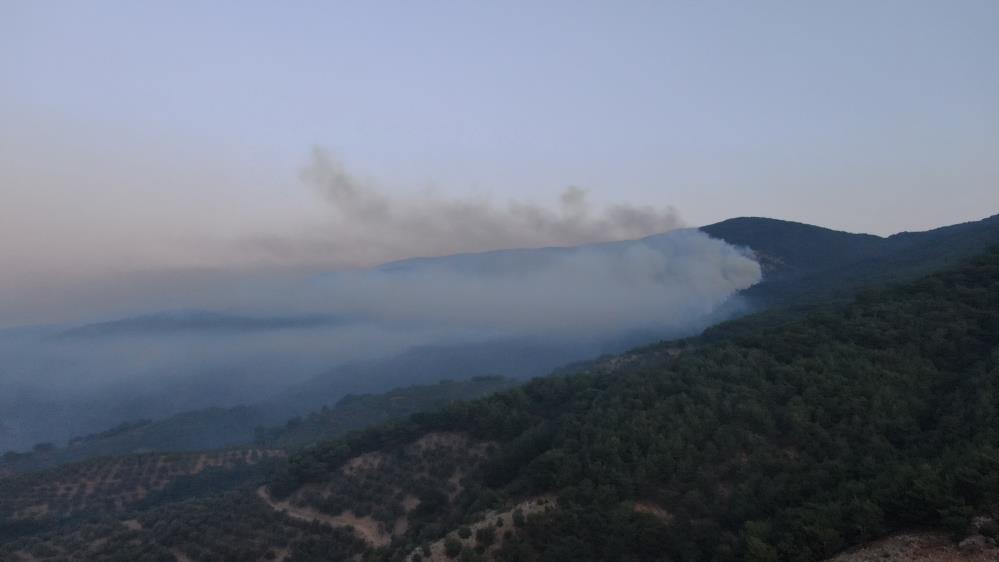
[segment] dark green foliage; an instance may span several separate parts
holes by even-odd
[[[461,542],[456,539],[452,538],[447,538],[444,543],[445,553],[448,557],[452,558],[456,558],[461,552],[463,547]]]
[[[963,259],[976,255],[999,243],[999,214],[979,221],[954,225],[923,232],[904,232],[884,238],[865,234],[852,234],[804,224],[765,218],[748,217],[732,219],[699,229],[734,245],[748,247],[753,250],[764,269],[764,281],[744,292],[744,296],[759,307],[794,304],[800,305],[833,298],[847,298],[859,288],[909,280],[958,263]]]
[[[273,495],[307,502],[333,514],[343,509],[365,512],[386,524],[398,516],[404,491],[420,498],[406,534],[382,550],[366,549],[370,559],[398,560],[453,530],[487,517],[476,532],[476,548],[465,548],[455,536],[443,541],[451,559],[497,558],[508,561],[612,560],[813,561],[895,529],[927,526],[947,529],[957,538],[970,531],[973,515],[990,515],[999,501],[999,250],[958,267],[900,287],[867,291],[850,304],[815,308],[807,313],[761,315],[725,325],[696,339],[652,346],[588,366],[585,373],[544,378],[481,400],[459,403],[298,451],[272,473],[268,482]],[[195,560],[256,559],[287,545],[293,560],[339,559],[365,550],[348,533],[283,517],[245,490],[211,498],[173,502],[138,514],[143,530],[116,529],[139,559],[176,547]],[[511,536],[496,527],[489,511],[537,494],[557,494],[557,508],[527,515],[514,511]],[[79,525],[5,546],[0,556],[14,549],[61,549],[85,528]],[[470,437],[463,445],[421,456],[408,447],[431,432],[459,432]],[[384,459],[378,471],[343,479],[346,461],[372,451]],[[446,484],[460,465],[463,490],[451,499]],[[305,492],[321,487],[332,493],[310,498]],[[484,456],[470,463],[462,460],[472,450]]]
[[[477,544],[485,547],[489,547],[495,542],[496,536],[496,531],[494,527],[490,526],[485,526],[476,530],[475,535]]]
[[[523,510],[517,508],[512,515],[512,519],[514,526],[518,528],[522,528],[526,523],[526,519]]]
[[[438,409],[459,400],[466,400],[482,396],[511,387],[515,381],[497,376],[480,376],[468,380],[456,381],[445,380],[437,384],[409,386],[392,390],[383,394],[348,395],[338,401],[333,408],[324,408],[319,412],[311,414],[304,418],[294,418],[282,427],[258,428],[256,440],[260,445],[290,448],[297,448],[315,443],[320,440],[333,438],[346,433],[407,416],[417,412]]]
[[[458,559],[461,562],[481,562],[487,559],[481,554],[477,550],[465,549],[461,553]]]
[[[981,525],[979,529],[980,534],[990,538],[994,538],[999,537],[999,524],[994,520],[990,519]]]
[[[528,518],[524,529],[501,547],[506,559],[651,560],[666,557],[689,560],[815,560],[895,528],[923,525],[945,526],[957,533],[966,531],[971,514],[989,509],[999,498],[999,252],[993,252],[964,266],[903,287],[866,292],[849,306],[830,307],[776,321],[766,316],[755,326],[750,318],[728,334],[651,347],[575,376],[547,378],[490,398],[411,418],[408,422],[358,435],[354,440],[306,452],[297,462],[305,464],[308,457],[343,462],[330,453],[340,447],[377,447],[433,430],[462,428],[479,437],[504,443],[483,470],[484,494],[492,487],[513,495],[558,491],[561,509]],[[664,506],[672,516],[669,523],[621,508],[634,498]]]
[[[561,490],[562,510],[531,519],[515,547],[523,557],[525,540],[536,555],[557,559],[656,558],[642,552],[642,533],[635,537],[636,523],[606,515],[627,498],[645,498],[667,507],[674,517],[649,548],[682,559],[814,560],[898,526],[943,525],[957,534],[965,533],[972,513],[989,509],[999,496],[999,253],[994,252],[963,267],[904,287],[865,294],[852,306],[826,309],[787,324],[767,322],[753,330],[745,328],[708,346],[692,341],[673,359],[649,349],[619,372],[572,378],[579,387],[566,410],[556,411],[559,433],[550,449],[529,462],[518,485],[529,491]],[[627,548],[615,539],[631,535]]]
[[[151,493],[138,504],[134,509],[145,509],[189,498],[200,497],[216,494],[241,487],[245,487],[261,483],[271,468],[273,462],[265,459],[255,464],[238,463],[230,467],[213,467],[194,475],[175,479],[169,483],[162,489]]]
[[[415,534],[423,533],[425,538],[435,538],[442,533],[427,526],[436,522],[454,523],[455,510],[450,498],[459,496],[459,481],[463,475],[473,474],[485,455],[484,447],[470,442],[464,435],[453,434],[440,434],[403,446],[384,448],[376,454],[354,460],[350,467],[324,474],[322,490],[302,490],[289,497],[292,505],[312,508],[320,512],[335,516],[348,511],[359,517],[369,516],[379,523],[383,532],[390,533],[401,516],[406,516],[409,529]],[[417,500],[415,508],[407,512],[407,501]],[[486,494],[476,498],[481,500]]]
[[[86,520],[134,509],[142,509],[187,498],[215,494],[260,482],[272,467],[270,455],[281,452],[261,450],[231,450],[197,454],[181,453],[136,455],[114,458],[100,458],[0,480],[0,539],[9,539],[38,533],[67,522]]]

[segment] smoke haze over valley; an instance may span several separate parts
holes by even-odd
[[[541,345],[564,346],[571,341],[576,351],[564,359],[582,359],[642,338],[685,335],[701,330],[724,304],[730,312],[737,310],[733,295],[761,280],[761,270],[750,254],[696,230],[678,230],[640,240],[576,247],[502,251],[398,262],[376,268],[274,278],[229,276],[199,285],[197,292],[157,293],[177,306],[174,311],[145,310],[143,317],[86,325],[0,331],[4,384],[10,389],[4,409],[5,447],[23,447],[38,441],[69,437],[82,426],[93,430],[121,418],[168,415],[181,410],[255,402],[336,365],[391,356],[420,345],[447,345],[528,339]],[[63,408],[63,429],[39,432],[24,430],[29,411],[50,419],[52,407]],[[103,404],[100,416],[88,412],[93,404]],[[476,374],[493,370],[485,361]],[[73,415],[72,401],[84,403]],[[149,299],[139,298],[135,303],[149,305]],[[80,417],[93,418],[89,426]],[[230,287],[243,287],[232,295]]]
[[[997,0],[673,1],[534,0],[530,1],[0,0],[0,562],[665,562],[848,562],[862,558],[999,560],[999,27]]]
[[[410,192],[381,189],[374,181],[349,171],[329,151],[317,148],[293,185],[298,192],[315,195],[314,206],[295,226],[269,233],[244,231],[234,236],[214,236],[198,230],[204,238],[177,244],[172,258],[140,255],[117,242],[104,246],[94,239],[82,252],[86,260],[53,277],[45,264],[63,250],[41,246],[35,259],[11,256],[0,316],[11,328],[0,333],[0,379],[8,389],[0,416],[0,448],[25,448],[39,441],[60,440],[133,418],[166,416],[181,411],[258,402],[336,366],[388,358],[420,346],[449,346],[518,341],[551,348],[564,361],[578,360],[659,337],[688,335],[741,309],[736,293],[760,281],[762,274],[749,249],[735,247],[684,226],[676,210],[667,205],[592,204],[585,189],[568,187],[552,205],[501,199],[485,195],[451,196],[429,188]],[[548,356],[526,371],[507,373],[484,361],[473,374],[537,374],[553,366]],[[26,157],[13,170],[22,169],[33,161]]]

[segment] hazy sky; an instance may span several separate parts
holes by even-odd
[[[18,299],[21,291],[125,271],[183,267],[367,263],[408,253],[430,254],[482,246],[467,228],[397,241],[414,217],[454,217],[467,207],[499,225],[545,224],[495,243],[572,242],[572,237],[621,236],[620,217],[641,216],[648,228],[705,224],[733,216],[761,215],[882,234],[976,219],[999,212],[999,7],[995,0],[598,2],[346,2],[0,1],[0,299]],[[392,218],[359,216],[302,176],[322,146],[339,171],[393,208]],[[586,191],[586,207],[574,197]]]

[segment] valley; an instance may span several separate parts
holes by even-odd
[[[4,494],[6,555],[45,561],[84,532],[100,544],[130,545],[141,559],[165,551],[176,559],[208,559],[238,547],[238,559],[327,560],[331,559],[416,560],[652,559],[660,555],[741,560],[849,560],[919,551],[938,556],[959,551],[974,517],[989,516],[999,496],[993,424],[999,324],[999,253],[993,249],[923,278],[889,286],[872,284],[851,300],[814,301],[809,308],[775,309],[721,324],[700,336],[655,344],[564,368],[553,374],[476,399],[461,398],[401,412],[395,421],[363,413],[397,401],[392,392],[365,402],[349,401],[260,438],[283,447],[207,454],[135,455],[73,464],[0,480],[0,484],[26,492]],[[178,523],[228,513],[192,535],[152,533],[166,517]],[[367,419],[368,430],[323,435],[350,406],[357,410],[345,419]],[[880,536],[924,528],[945,529],[953,539],[884,539]],[[278,523],[291,539],[278,539],[256,527]],[[226,542],[244,532],[255,533],[253,541]],[[116,476],[121,466],[134,466],[127,479]],[[480,379],[482,384],[507,384],[501,379]],[[836,553],[878,539],[845,555]]]
[[[999,0],[825,0],[427,2],[115,0],[0,0],[0,562],[999,562]]]

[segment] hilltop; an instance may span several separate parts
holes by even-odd
[[[702,227],[702,231],[731,244],[751,249],[764,269],[764,281],[743,292],[743,296],[753,301],[757,309],[791,305],[799,305],[849,297],[858,288],[908,280],[954,264],[999,242],[999,214],[981,220],[943,227],[921,232],[903,232],[886,237],[837,231],[812,225],[767,218],[749,217],[737,218]]]

